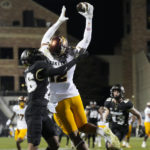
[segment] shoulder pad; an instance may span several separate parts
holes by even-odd
[[[111,101],[113,99],[110,97],[105,100],[107,101]]]
[[[129,99],[125,99],[124,102],[124,103],[128,103],[130,100]]]

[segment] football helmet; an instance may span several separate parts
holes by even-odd
[[[18,97],[18,102],[20,106],[20,107],[24,107],[27,99],[25,98],[27,97],[21,96]]]
[[[62,36],[55,36],[57,37],[53,37],[50,41],[49,46],[49,50],[51,54],[55,57],[60,57],[65,54],[67,49],[68,49],[68,42],[66,38]]]
[[[120,93],[119,98],[118,96],[117,99],[124,98],[125,90],[123,86],[119,84],[115,84],[115,86],[114,84],[110,90],[110,96],[113,98],[115,98],[117,97],[114,97],[113,91],[114,92],[116,90]]]
[[[46,58],[43,53],[37,50],[38,49],[32,50],[27,49],[23,51],[21,55],[21,63],[26,66],[30,66],[31,65],[36,61],[41,60],[45,60]]]

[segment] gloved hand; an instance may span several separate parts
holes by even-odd
[[[76,52],[75,56],[78,60],[79,59],[83,57],[88,56],[89,52],[88,54],[88,50],[87,52],[86,49],[82,49],[84,48],[80,49],[80,50]]]
[[[88,11],[84,12],[79,12],[81,11],[77,12],[82,15],[87,19],[92,19],[93,17],[93,13],[94,9],[93,5],[90,4],[86,2],[83,3],[86,3],[88,7]]]
[[[62,8],[61,14],[58,20],[59,21],[62,23],[68,20],[70,18],[66,17],[65,18],[66,7],[64,5]]]
[[[138,128],[138,136],[140,137],[144,137],[145,133],[145,129],[141,124]]]
[[[56,113],[55,107],[56,107],[58,103],[54,103],[56,104],[48,102],[47,107],[48,110],[52,113]]]
[[[9,126],[11,122],[10,118],[8,121],[7,119],[6,126]]]

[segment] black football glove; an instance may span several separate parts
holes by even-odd
[[[144,137],[145,135],[145,130],[144,126],[142,126],[140,125],[138,129],[138,136],[140,137]]]
[[[76,59],[80,60],[82,58],[88,56],[88,51],[85,51],[87,50],[82,48],[76,55],[76,57],[75,55]]]

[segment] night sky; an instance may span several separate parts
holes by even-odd
[[[94,7],[93,29],[92,40],[88,50],[91,54],[113,54],[114,46],[119,42],[123,32],[122,2],[119,0],[112,1],[110,0],[87,0],[87,2],[90,2]],[[69,18],[68,22],[67,23],[67,27],[68,33],[77,38],[80,40],[82,38],[85,25],[85,21],[83,17],[79,14],[78,14],[76,10],[76,5],[82,0],[33,0],[36,2],[40,4],[59,15],[61,11],[62,6],[65,5],[66,7],[66,14]]]

